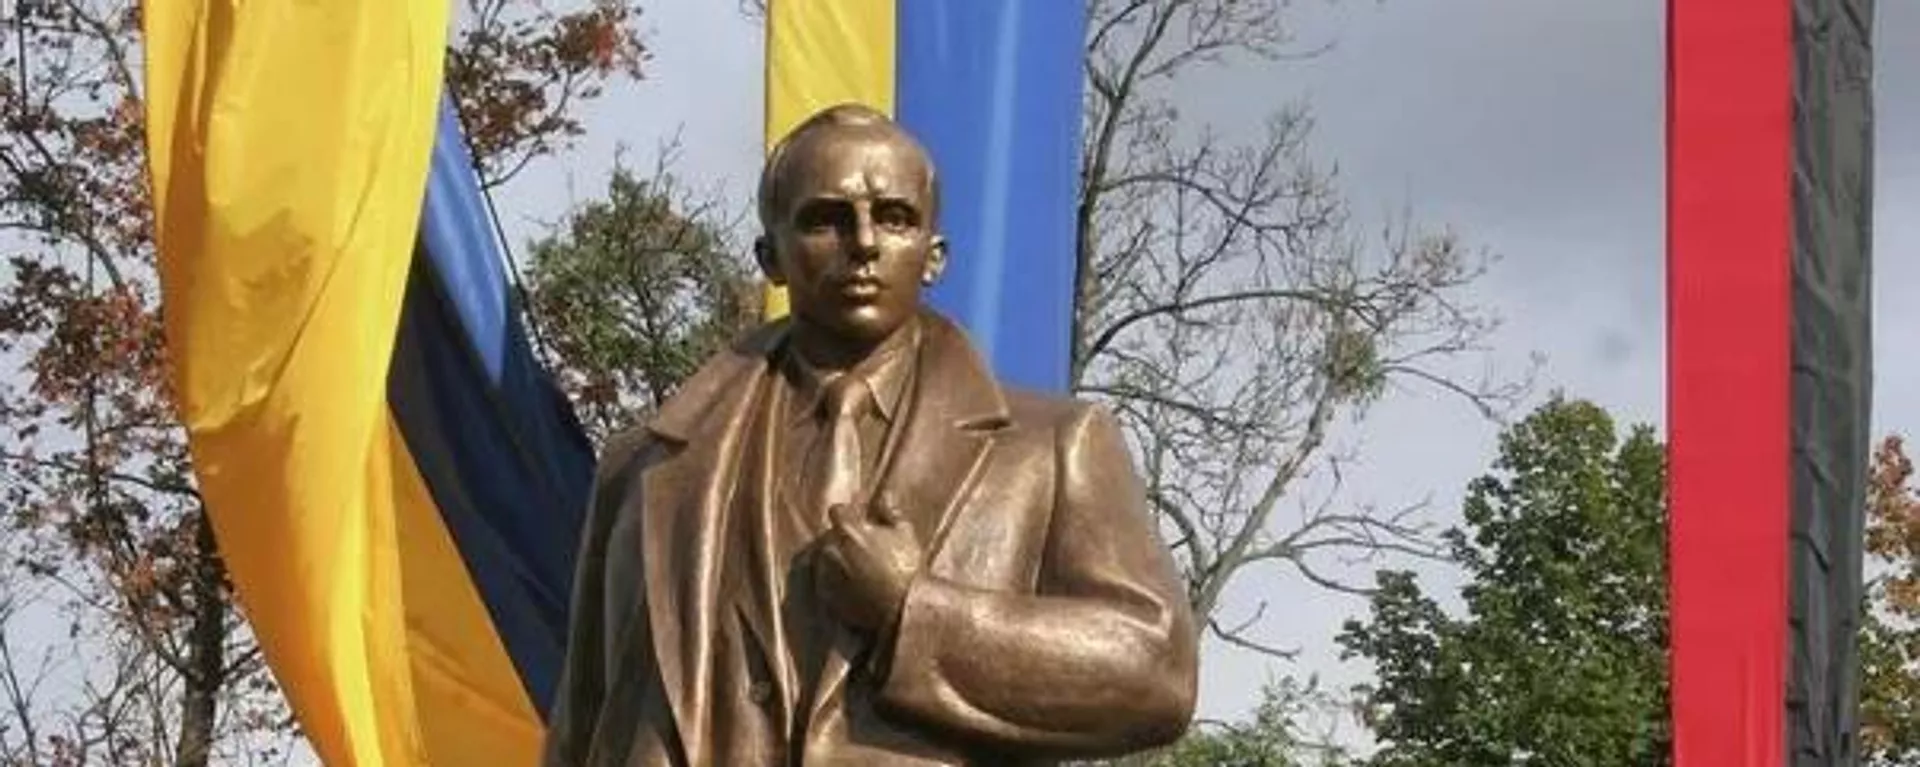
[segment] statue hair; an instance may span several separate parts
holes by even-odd
[[[764,230],[772,231],[787,204],[782,177],[786,169],[790,148],[815,131],[831,128],[851,128],[872,130],[892,134],[921,154],[927,170],[927,197],[931,209],[927,212],[930,218],[936,217],[939,206],[939,186],[930,156],[919,142],[887,115],[869,106],[849,102],[828,107],[813,114],[782,137],[769,152],[757,187],[757,213]]]

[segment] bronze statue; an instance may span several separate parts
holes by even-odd
[[[770,279],[788,289],[793,316],[750,333],[692,377],[644,429],[613,441],[602,460],[581,550],[566,666],[549,726],[547,765],[1010,765],[1127,753],[1171,742],[1187,728],[1196,695],[1197,635],[1181,585],[1144,506],[1143,490],[1115,421],[1101,409],[1069,399],[1002,389],[961,331],[919,301],[946,261],[945,245],[934,230],[938,203],[934,168],[919,144],[882,114],[850,104],[825,110],[798,127],[769,155],[760,188],[758,260]]]

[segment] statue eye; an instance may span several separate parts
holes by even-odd
[[[846,227],[851,219],[851,208],[843,203],[822,200],[807,203],[801,206],[794,216],[794,224],[799,231],[817,232]]]
[[[900,201],[892,200],[878,202],[873,209],[873,217],[876,224],[887,228],[900,229],[912,228],[919,224],[919,217],[917,211],[910,205]]]

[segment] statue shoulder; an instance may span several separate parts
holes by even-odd
[[[648,430],[643,426],[636,425],[610,435],[604,442],[600,452],[599,461],[601,465],[611,465],[624,463],[640,451],[648,440]]]
[[[1113,422],[1113,416],[1107,407],[1099,403],[1078,397],[1011,386],[1002,386],[1011,422],[1026,428],[1052,429],[1057,431],[1076,430],[1090,421]]]
[[[595,471],[595,486],[602,487],[621,483],[625,474],[645,451],[651,440],[650,431],[643,425],[628,428],[608,436],[601,445]]]

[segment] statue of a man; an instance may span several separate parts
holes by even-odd
[[[1174,741],[1188,726],[1196,695],[1197,634],[1182,588],[1144,504],[1143,490],[1116,424],[1104,410],[1078,401],[1001,388],[958,327],[921,304],[921,289],[936,280],[948,256],[935,228],[938,203],[934,168],[920,145],[886,117],[862,106],[825,109],[794,130],[769,156],[760,187],[759,265],[790,294],[791,317],[750,333],[692,377],[645,428],[615,440],[602,460],[580,556],[566,665],[549,727],[547,765],[1010,765],[1126,753]]]

